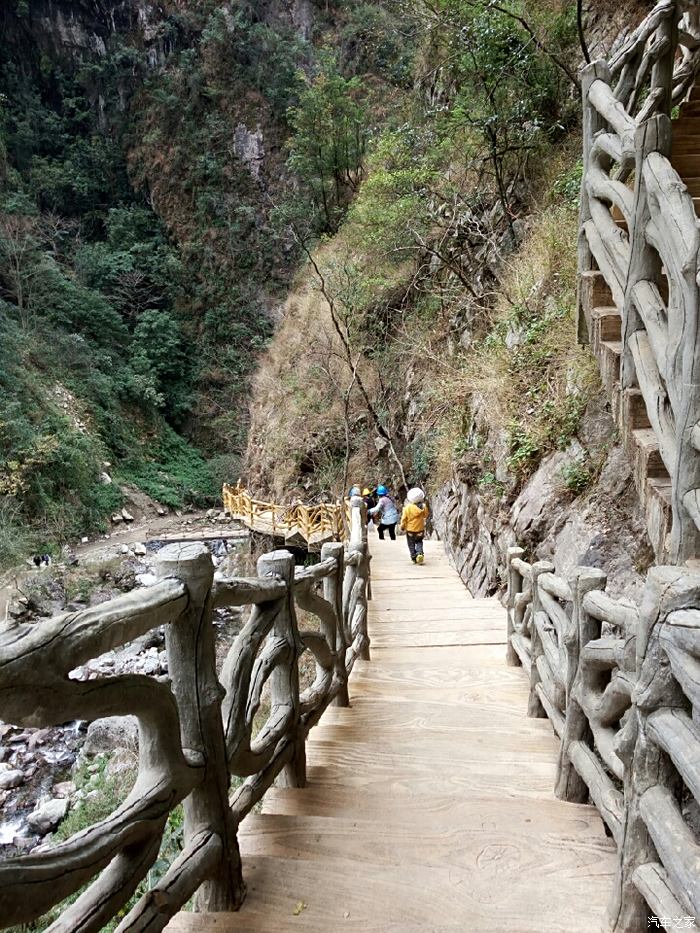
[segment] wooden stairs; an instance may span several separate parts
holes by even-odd
[[[169,933],[425,933],[554,933],[599,930],[615,866],[615,850],[594,807],[555,800],[553,790],[559,743],[547,719],[528,719],[525,713],[530,683],[522,668],[506,667],[506,612],[496,600],[472,600],[437,542],[426,542],[427,559],[424,567],[410,565],[404,540],[379,542],[373,535],[373,599],[369,621],[373,660],[357,663],[351,679],[351,708],[329,708],[307,742],[308,784],[304,789],[271,789],[265,797],[263,813],[249,816],[239,831],[249,896],[238,914],[179,914],[168,926]]]
[[[700,86],[694,86],[687,101],[681,104],[679,115],[673,122],[672,148],[671,161],[674,167],[686,185],[694,201],[697,213],[700,202]]]
[[[671,479],[661,457],[657,440],[651,426],[642,394],[639,389],[621,390],[620,375],[622,351],[622,318],[602,273],[597,270],[581,273],[581,300],[588,322],[592,349],[598,358],[602,381],[611,399],[613,414],[631,462],[636,486],[645,511],[647,528],[652,545],[657,556],[664,554],[667,536],[671,528]]]
[[[637,389],[620,390],[620,372],[622,352],[621,313],[601,272],[593,270],[581,274],[581,301],[588,325],[592,347],[598,358],[602,380],[611,398],[614,416],[632,463],[635,482],[646,513],[647,527],[653,548],[659,560],[664,556],[672,519],[671,478],[661,457],[657,440],[651,426],[641,392]],[[700,216],[700,86],[694,86],[687,100],[680,106],[679,115],[673,122],[671,162],[685,184],[695,203],[696,211]],[[619,228],[627,232],[627,224],[618,209],[613,208],[612,213]],[[662,299],[668,300],[668,288],[661,287]]]

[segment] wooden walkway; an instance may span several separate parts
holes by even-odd
[[[505,612],[496,600],[472,600],[436,543],[428,542],[425,566],[411,565],[404,540],[380,542],[372,535],[373,599],[370,622],[372,661],[357,663],[351,682],[351,709],[329,708],[307,743],[309,785],[304,789],[268,791],[263,814],[250,816],[240,830],[249,895],[239,914],[178,915],[167,929],[173,933],[284,933],[297,930],[307,933],[494,933],[555,933],[600,930],[616,858],[594,808],[557,801],[552,793],[558,744],[547,721],[526,718],[528,688],[523,670],[505,666]]]

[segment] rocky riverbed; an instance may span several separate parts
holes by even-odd
[[[115,717],[94,722],[71,722],[52,728],[31,729],[0,723],[0,857],[28,851],[47,841],[69,811],[88,795],[97,793],[88,782],[79,788],[74,779],[76,769],[95,772],[104,768],[99,756],[109,756],[109,772],[135,768],[138,748],[138,729],[135,717]],[[141,541],[106,540],[65,557],[48,568],[24,575],[8,604],[8,619],[31,623],[68,611],[76,611],[108,600],[136,588],[155,584],[155,556],[164,539]],[[71,678],[82,681],[129,673],[163,678],[168,672],[164,630],[159,628],[130,643],[91,660],[71,672]],[[249,541],[243,532],[238,537],[207,540],[217,571],[230,575],[249,573]],[[242,611],[229,609],[216,613],[217,655],[221,661],[240,628]],[[219,518],[218,514],[183,520],[180,529],[168,528],[167,539],[190,534],[208,537],[217,533],[208,527]]]

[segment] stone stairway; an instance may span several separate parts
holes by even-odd
[[[263,813],[250,815],[239,832],[249,895],[239,914],[181,914],[168,925],[170,933],[305,931],[309,933],[419,933],[493,933],[559,933],[599,929],[614,868],[614,849],[594,808],[557,801],[552,794],[558,745],[547,720],[526,718],[528,684],[523,670],[505,665],[506,619],[498,601],[471,599],[437,543],[427,542],[427,564],[418,568],[409,562],[404,541],[378,541],[373,537],[372,661],[357,664],[351,680],[351,708],[329,708],[307,742],[308,784],[305,789],[272,789],[265,797]]]

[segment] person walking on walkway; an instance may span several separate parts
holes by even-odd
[[[423,544],[426,522],[429,515],[428,505],[424,501],[426,494],[418,487],[410,489],[407,495],[408,503],[402,510],[400,526],[406,533],[409,552],[413,563],[420,564],[424,563],[424,553]]]
[[[365,487],[362,491],[362,495],[366,508],[366,517],[368,529],[372,528],[374,524],[373,519],[370,513],[373,508],[377,505],[377,498],[376,491],[372,491],[369,487]]]
[[[384,485],[378,485],[376,492],[379,497],[378,504],[370,510],[370,515],[379,517],[378,529],[379,539],[384,541],[384,533],[388,530],[391,540],[396,540],[396,525],[399,519],[399,514],[394,499],[389,495],[388,490]]]

